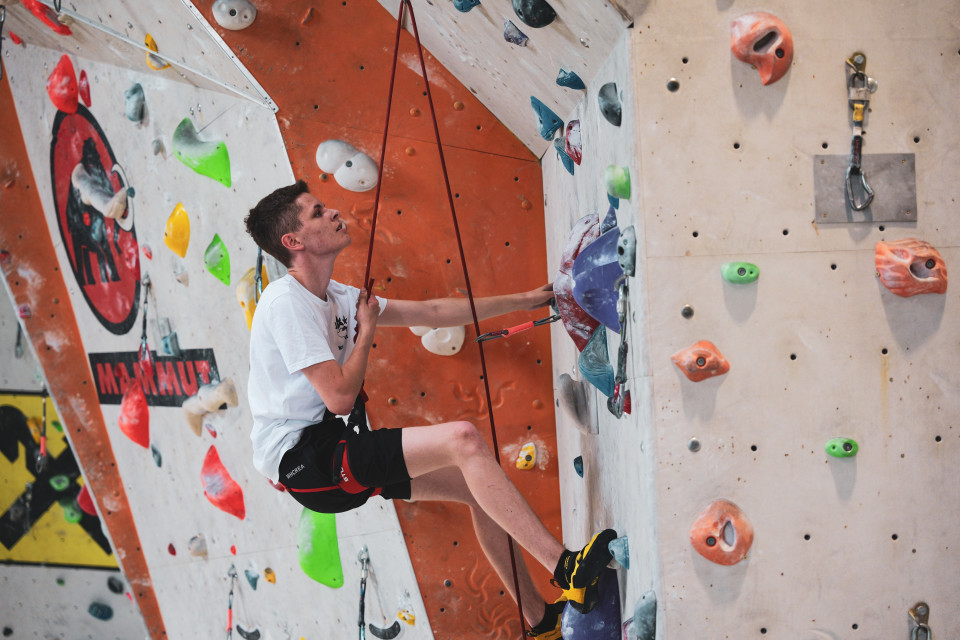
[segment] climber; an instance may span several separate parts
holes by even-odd
[[[560,638],[560,615],[566,600],[584,612],[596,606],[598,577],[611,558],[607,545],[617,534],[611,529],[600,531],[578,554],[567,550],[552,536],[502,470],[475,427],[462,421],[427,426],[370,430],[362,414],[362,387],[376,326],[458,326],[473,320],[468,300],[449,298],[424,301],[385,300],[332,280],[336,258],[352,241],[339,211],[323,205],[302,180],[267,195],[250,212],[244,223],[257,245],[285,265],[289,272],[265,288],[252,321],[250,349],[249,400],[254,421],[252,432],[254,467],[273,482],[280,483],[307,509],[330,513],[356,509],[370,498],[455,501],[469,505],[479,543],[514,599],[507,534],[555,575],[553,582],[564,591],[556,603],[546,604],[534,586],[520,554],[516,554],[524,617],[532,627],[531,638],[552,639]],[[527,292],[475,299],[479,319],[547,305],[553,294],[551,284]],[[354,411],[347,423],[337,417],[349,414]]]

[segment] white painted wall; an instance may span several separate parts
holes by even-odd
[[[602,171],[607,164],[630,164],[635,196],[619,212],[619,226],[638,225],[638,274],[631,287],[631,382],[635,415],[617,422],[601,407],[599,436],[582,436],[558,413],[559,458],[568,547],[599,526],[615,526],[630,535],[633,568],[621,578],[627,615],[643,591],[652,586],[660,599],[658,638],[909,638],[908,609],[922,600],[930,604],[933,634],[953,638],[960,630],[954,599],[960,585],[955,537],[960,491],[950,472],[960,461],[957,355],[960,339],[957,290],[901,300],[885,289],[875,276],[874,245],[880,239],[923,238],[938,248],[950,268],[960,260],[956,214],[959,131],[950,110],[956,102],[960,8],[953,2],[771,2],[762,7],[726,1],[707,6],[686,1],[651,5],[619,42],[580,105],[565,117],[582,119],[585,161],[572,179],[549,151],[543,160],[550,262],[557,265],[568,228],[582,214],[606,210]],[[879,81],[867,125],[864,153],[916,153],[919,221],[912,223],[814,225],[813,156],[849,153],[850,129],[843,60],[858,49],[868,54],[867,72]],[[770,87],[730,53],[730,22],[741,14],[760,8],[780,16],[793,32],[796,53],[789,75]],[[698,555],[689,544],[690,527],[702,509],[715,498],[728,498],[743,508],[757,532],[748,559],[732,567],[715,566]],[[715,343],[733,366],[723,378],[691,384],[671,362],[669,355],[703,338]],[[616,130],[597,115],[596,91],[608,80],[625,87],[624,125]],[[741,288],[722,281],[719,266],[730,259],[755,262],[761,270],[759,282]],[[574,348],[561,329],[553,329],[556,374],[575,370]],[[839,461],[824,454],[824,443],[834,436],[850,436],[861,444],[857,458]],[[587,478],[579,479],[567,461],[584,454]],[[690,437],[699,437],[703,449],[694,454],[685,447]],[[679,314],[686,303],[696,311],[689,321]],[[680,81],[679,92],[666,91],[669,78]]]

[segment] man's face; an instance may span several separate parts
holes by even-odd
[[[303,245],[305,251],[313,255],[337,254],[351,242],[345,222],[340,218],[340,211],[326,207],[313,194],[303,193],[297,199],[297,203],[300,207],[299,218],[302,224],[301,228],[293,234]]]

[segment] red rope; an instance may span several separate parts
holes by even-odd
[[[480,336],[480,327],[470,280],[450,182],[443,152],[439,129],[425,64],[422,45],[420,40],[412,5],[410,0],[401,0],[388,99],[386,121],[380,159],[377,187],[364,282],[369,294],[372,284],[370,273],[384,164],[400,39],[405,5],[409,10],[410,18],[416,43],[440,159],[449,204],[460,256],[475,332]],[[491,395],[482,342],[477,342],[478,346],[494,452],[497,463],[501,464],[492,405]],[[508,543],[521,628],[521,636],[525,635],[526,629],[523,613],[515,553],[512,542],[508,536]]]

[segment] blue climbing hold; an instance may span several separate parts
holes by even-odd
[[[655,592],[651,590],[643,594],[635,606],[632,621],[632,633],[627,637],[638,640],[655,640],[656,636],[656,626],[657,600]]]
[[[619,295],[617,282],[623,274],[623,270],[618,261],[618,244],[620,236],[619,228],[615,227],[604,232],[589,245],[581,250],[573,264],[573,292],[575,300],[589,315],[617,333],[620,331],[617,303]]]
[[[607,193],[608,201],[611,207],[615,209],[619,209],[620,199],[613,196]]]
[[[556,79],[556,83],[561,86],[577,90],[584,90],[586,87],[582,79],[574,72],[565,70],[561,68]]]
[[[531,96],[531,104],[537,115],[539,132],[542,137],[546,140],[551,140],[557,130],[563,126],[563,122],[554,112],[535,97]]]
[[[621,640],[620,594],[616,571],[606,568],[599,577],[599,594],[600,600],[596,607],[588,613],[582,614],[571,606],[566,606],[561,617],[561,629],[563,640]]]
[[[522,32],[512,21],[508,20],[504,23],[504,29],[503,36],[506,41],[519,46],[526,46],[529,39],[527,35]]]
[[[609,397],[613,395],[615,386],[615,376],[608,354],[605,326],[601,325],[596,328],[585,346],[578,359],[578,367],[584,378],[605,395]]]
[[[110,606],[102,603],[94,602],[89,605],[88,610],[91,616],[104,621],[110,620],[113,616],[114,612]]]
[[[617,228],[617,218],[615,208],[611,207],[606,214],[600,225],[600,233],[603,234],[613,229]]]
[[[459,11],[463,13],[467,13],[474,7],[480,4],[479,0],[453,0],[453,4],[455,8]]]
[[[573,460],[575,470],[579,477],[584,478],[584,471],[583,460],[582,456],[578,456]]]
[[[565,150],[563,138],[559,138],[554,139],[554,146],[561,161],[565,169],[572,175],[574,175],[575,167],[574,161]]]
[[[626,536],[622,536],[608,542],[608,548],[614,558],[620,565],[629,570],[630,563],[628,537]]]

